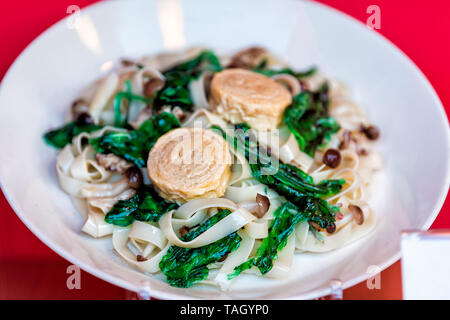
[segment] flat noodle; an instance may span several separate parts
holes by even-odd
[[[112,197],[124,191],[128,188],[128,181],[124,178],[118,180],[118,176],[113,174],[109,171],[99,165],[95,159],[95,151],[93,147],[83,142],[91,138],[99,136],[108,131],[122,131],[122,130],[109,127],[106,127],[98,131],[91,133],[83,133],[75,137],[71,145],[67,145],[58,155],[56,165],[58,178],[62,189],[70,195],[81,198],[96,197]]]
[[[116,73],[112,73],[102,80],[96,93],[91,102],[89,106],[89,113],[94,120],[95,124],[100,124],[101,114],[106,108],[109,102],[112,99],[113,95],[117,90],[119,83],[119,78]]]
[[[246,225],[244,229],[248,234],[248,235],[254,239],[263,239],[267,237],[268,235],[269,222],[266,220],[261,219],[261,220],[250,222]]]
[[[188,202],[184,204],[176,210],[173,216],[179,219],[187,219],[191,217],[197,211],[206,209],[211,208],[223,208],[233,210],[237,210],[238,206],[232,201],[227,199],[221,198],[217,198],[215,199],[195,199]]]
[[[206,83],[205,82],[210,75],[210,73],[206,72],[205,72],[198,78],[191,82],[189,86],[190,94],[192,98],[195,108],[195,110],[200,110],[204,108],[209,109],[209,103],[207,97],[206,90],[205,92],[206,87]]]
[[[140,68],[136,65],[130,66],[121,66],[112,71],[104,77],[98,80],[89,87],[84,90],[80,96],[81,100],[86,102],[88,106],[88,111],[95,124],[112,125],[114,122],[114,96],[120,91],[126,90],[125,82],[129,80],[131,83],[131,89],[132,93],[145,97],[144,90],[145,85],[151,78],[157,78],[165,81],[164,76],[156,69],[148,65]],[[128,118],[130,123],[134,121],[142,110],[147,106],[144,102],[132,100],[127,108]],[[121,112],[124,112],[122,105]]]
[[[113,230],[113,225],[109,224],[105,222],[104,218],[106,214],[113,206],[117,201],[121,200],[125,200],[130,198],[134,196],[135,190],[130,188],[121,193],[116,196],[110,197],[102,197],[86,198],[86,204],[88,216],[87,219],[82,228],[82,231],[96,238],[101,237],[112,234]]]
[[[300,150],[298,143],[293,134],[290,134],[287,139],[283,138],[283,134],[279,129],[265,132],[258,132],[257,135],[258,141],[265,147],[270,149],[273,155],[278,158],[284,163],[290,164],[297,167],[305,172],[309,172],[314,163],[314,159],[307,154]]]
[[[162,231],[158,228],[148,223],[137,221],[136,220],[133,224],[129,234],[128,235],[129,238],[135,240],[142,241],[153,244],[155,246],[161,249],[165,247],[167,243],[167,239],[164,235]]]
[[[231,152],[234,157],[234,164],[233,164],[231,169],[232,171],[232,175],[229,184],[231,186],[239,183],[252,177],[251,172],[250,166],[249,165],[245,158],[245,156],[233,148],[230,148]]]
[[[309,223],[307,222],[302,222],[298,224],[297,224],[295,228],[296,234],[296,246],[299,245],[304,245],[306,242],[308,236],[309,230]]]
[[[180,228],[184,227],[191,228],[197,226],[207,219],[208,216],[206,210],[199,209],[199,210],[190,216],[190,218],[182,219],[172,218],[172,227],[176,230],[180,230]]]
[[[313,164],[315,160],[305,153],[300,150],[297,142],[293,134],[291,134],[287,142],[280,148],[279,153],[279,158],[285,163],[289,163],[297,167],[306,172],[308,172]]]
[[[335,195],[326,199],[329,201],[340,198],[342,196],[352,191],[360,186],[360,183],[359,178],[355,170],[350,168],[344,168],[339,171],[332,176],[332,179],[339,179],[344,178],[346,182],[341,191]]]
[[[113,225],[106,223],[104,219],[104,215],[96,212],[89,212],[87,219],[83,225],[81,230],[87,234],[95,238],[98,238],[110,235],[113,233],[114,227]]]

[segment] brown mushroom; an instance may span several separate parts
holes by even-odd
[[[182,236],[186,235],[190,231],[188,227],[184,226],[182,226],[179,230],[180,236]]]
[[[251,47],[240,51],[233,56],[229,65],[227,66],[230,68],[241,68],[250,69],[255,67],[262,63],[264,59],[267,55],[267,51],[265,49],[258,47]]]
[[[335,223],[329,223],[326,228],[326,231],[330,234],[334,233],[336,231],[336,227]]]
[[[364,223],[364,214],[362,210],[359,206],[355,205],[349,205],[348,208],[351,211],[353,219],[355,220],[356,224],[361,225]]]
[[[132,60],[126,58],[122,58],[124,59],[120,59],[122,60],[120,61],[123,67],[128,67],[136,65],[136,62]]]
[[[256,196],[257,209],[255,213],[255,215],[257,218],[261,218],[266,214],[269,209],[270,205],[270,201],[268,197],[264,195],[258,193]]]
[[[140,262],[146,261],[149,260],[141,255],[137,255],[136,258],[137,261]]]
[[[374,140],[378,139],[380,135],[380,131],[379,128],[373,125],[366,126],[362,125],[361,128],[361,130],[366,136],[369,140]]]
[[[331,168],[335,168],[338,167],[341,161],[341,155],[339,151],[340,150],[330,148],[330,149],[327,150],[323,156],[322,161],[325,164]]]
[[[339,145],[339,149],[344,149],[348,148],[352,138],[352,132],[349,130],[345,130],[342,135],[342,137]]]
[[[364,147],[357,146],[357,154],[361,156],[367,156],[369,152],[368,153],[367,149],[363,148]]]
[[[79,124],[83,124],[81,125],[88,124],[94,124],[94,121],[91,116],[86,112],[82,112],[84,113],[79,114],[75,120],[76,123]]]

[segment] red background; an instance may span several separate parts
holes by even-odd
[[[81,290],[68,290],[66,286],[66,269],[70,264],[48,248],[28,230],[15,214],[0,192],[0,299],[121,299],[129,297],[128,293],[82,271]],[[416,0],[319,0],[321,2],[338,9],[364,22],[370,16],[366,12],[368,6],[375,4],[381,8],[381,29],[377,31],[392,41],[412,59],[425,74],[439,95],[448,115],[450,111],[450,89],[449,85],[450,61],[450,0],[433,0],[425,2]],[[66,10],[69,5],[75,4],[81,7],[91,4],[95,0],[69,0],[13,1],[1,0],[0,5],[0,38],[2,42],[0,53],[0,79],[15,59],[28,44],[48,27],[67,15]],[[401,271],[399,262],[381,273],[381,290],[369,290],[364,283],[348,289],[344,292],[344,299],[401,299]],[[450,228],[450,202],[448,197],[432,228]]]

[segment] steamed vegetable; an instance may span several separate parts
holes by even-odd
[[[279,168],[275,174],[271,175],[263,174],[262,170],[266,166],[250,165],[252,170],[252,174],[258,181],[271,187],[280,193],[291,199],[295,202],[300,198],[308,195],[318,197],[326,197],[338,193],[341,189],[345,182],[343,179],[335,180],[322,180],[319,184],[314,184],[313,178],[296,167],[288,164],[280,163]]]
[[[139,167],[145,167],[150,149],[151,149],[159,137],[165,133],[180,126],[178,119],[170,113],[163,112],[163,113],[152,117],[143,123],[137,130],[133,130],[126,132],[112,132],[106,133],[99,137],[91,139],[90,143],[97,152],[105,154],[112,153],[133,163]]]
[[[159,109],[165,106],[177,106],[185,110],[190,110],[193,105],[189,90],[189,85],[191,81],[196,79],[205,71],[217,72],[222,70],[219,60],[213,52],[208,50],[202,52],[196,57],[183,63],[177,65],[164,72],[165,84],[161,90],[157,92],[154,103],[154,108]]]
[[[244,154],[249,162],[253,177],[262,183],[267,185],[286,197],[287,199],[296,204],[302,204],[301,198],[307,196],[322,198],[338,193],[346,181],[342,179],[336,180],[323,180],[318,184],[314,184],[313,178],[297,167],[287,164],[282,163],[270,155],[268,150],[263,149],[257,142],[255,137],[250,134],[250,127],[244,123],[236,126],[235,136],[234,139],[227,137],[225,133],[219,129],[226,139],[230,140],[234,143],[234,147]]]
[[[333,212],[328,212],[324,213],[322,206],[324,205],[323,200],[312,197],[303,197],[304,204],[301,206],[296,206],[290,202],[286,202],[274,212],[274,217],[269,228],[268,236],[262,242],[256,253],[254,258],[248,260],[235,268],[235,272],[229,276],[230,279],[238,275],[245,270],[249,269],[253,266],[257,267],[263,275],[271,270],[274,262],[277,258],[279,253],[286,245],[288,239],[297,223],[302,222],[315,222],[321,225],[326,225],[334,222],[334,216]]]
[[[322,146],[324,142],[329,141],[332,134],[336,133],[340,128],[338,123],[331,117],[328,114],[329,97],[328,96],[328,84],[324,83],[318,92],[312,93],[308,91],[303,91],[293,98],[291,106],[286,109],[284,115],[284,122],[295,137],[301,150],[313,157],[316,149]]]
[[[191,286],[195,283],[203,280],[207,278],[209,272],[208,265],[218,261],[240,246],[241,237],[235,232],[215,242],[205,246],[197,248],[184,248],[176,246],[171,246],[166,254],[162,259],[159,265],[160,269],[166,275],[168,283],[172,286],[186,288]],[[231,213],[231,210],[222,210],[210,218],[200,226],[180,238],[184,241],[190,241],[194,239]]]
[[[57,129],[51,130],[44,134],[43,138],[46,143],[56,148],[60,149],[71,143],[73,138],[83,132],[92,132],[98,130],[102,128],[102,126],[90,124],[81,124],[74,122],[70,122],[65,125]]]
[[[134,197],[127,200],[119,200],[105,216],[105,221],[108,223],[120,226],[127,226],[134,222],[135,220],[147,222],[158,222],[162,215],[167,212],[178,207],[176,204],[167,202],[158,195],[152,188],[146,187],[140,187],[137,191]]]

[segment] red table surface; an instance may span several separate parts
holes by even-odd
[[[67,275],[66,268],[71,264],[52,251],[28,230],[15,214],[2,194],[0,194],[0,214],[2,223],[0,223],[0,299],[122,299],[130,296],[124,290],[92,276],[85,272],[81,273],[81,289],[68,290],[66,285]],[[425,74],[437,92],[448,114],[450,110],[450,89],[449,85],[450,63],[450,0],[433,0],[425,2],[416,0],[319,0],[322,2],[365,22],[369,15],[366,11],[369,6],[375,4],[381,8],[381,29],[377,31],[393,42],[411,58]],[[2,42],[0,53],[0,78],[2,78],[15,59],[28,44],[47,28],[65,16],[68,6],[75,4],[82,8],[96,1],[92,0],[69,0],[11,1],[2,0],[0,4],[0,38]],[[400,261],[381,273],[381,290],[369,290],[365,282],[345,290],[344,299],[402,299]],[[432,228],[450,228],[450,202],[448,197]]]

